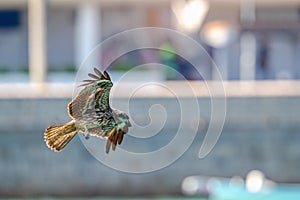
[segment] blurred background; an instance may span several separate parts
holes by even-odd
[[[300,165],[300,88],[300,0],[163,0],[87,0],[0,0],[0,160],[0,198],[63,198],[68,197],[91,198],[101,197],[114,198],[142,198],[251,199],[259,197],[265,199],[300,199]],[[161,170],[144,174],[132,174],[116,171],[98,162],[84,147],[77,136],[62,153],[55,153],[48,149],[43,140],[44,129],[50,125],[66,123],[69,119],[65,109],[72,96],[77,71],[96,45],[114,35],[126,30],[144,27],[158,27],[172,29],[184,34],[201,44],[205,51],[195,52],[191,55],[194,65],[175,52],[190,48],[186,43],[159,35],[153,35],[146,40],[161,46],[162,50],[152,49],[136,50],[113,59],[117,53],[145,39],[141,37],[128,41],[116,41],[101,51],[94,64],[108,69],[113,80],[118,82],[123,74],[134,69],[121,84],[122,92],[113,94],[112,101],[122,109],[128,98],[127,89],[145,82],[161,82],[179,89],[178,96],[183,97],[183,105],[188,107],[191,99],[197,99],[201,113],[201,121],[196,123],[192,115],[186,125],[186,135],[197,128],[197,134],[190,148],[173,164]],[[150,123],[147,108],[156,103],[166,105],[170,118],[155,139],[141,142],[129,137],[124,139],[124,148],[135,146],[141,151],[158,149],[173,138],[178,122],[178,103],[176,98],[165,93],[151,90],[131,99],[131,117],[143,125]],[[226,118],[222,134],[212,152],[203,159],[198,159],[198,152],[211,119],[211,97],[207,86],[221,81],[213,63],[218,66],[226,96]],[[195,94],[184,92],[187,80]],[[216,93],[215,99],[223,98],[222,94]],[[159,120],[162,115],[153,113]],[[140,68],[135,67],[146,64]]]

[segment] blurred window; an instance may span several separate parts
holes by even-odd
[[[16,27],[20,25],[20,12],[16,10],[4,10],[0,11],[0,28],[7,28]]]

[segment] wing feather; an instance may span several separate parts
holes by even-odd
[[[100,77],[103,77],[103,74],[96,68],[94,68],[94,72]]]
[[[107,80],[111,81],[111,79],[109,75],[105,70],[104,72],[104,76]]]
[[[87,104],[88,100],[93,93],[92,91],[86,90],[81,90],[77,96],[68,104],[68,112],[70,116],[74,119],[76,119],[82,117],[83,113],[86,109]]]
[[[88,76],[97,80],[99,79],[99,77],[93,74],[89,73],[88,72]]]
[[[85,86],[73,100],[69,103],[68,108],[69,115],[74,119],[76,119],[82,117],[87,110],[92,111],[90,110],[94,110],[98,112],[104,111],[111,110],[109,103],[109,96],[112,85],[113,85],[109,76],[107,72],[105,70],[103,75],[98,69],[94,68],[94,72],[97,74],[93,74],[89,73],[88,76],[95,79],[96,80],[86,80],[82,81],[85,82],[80,86]]]

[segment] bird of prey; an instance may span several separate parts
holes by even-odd
[[[106,70],[102,74],[98,69],[94,68],[95,75],[90,73],[87,75],[93,80],[83,80],[84,84],[79,85],[84,87],[72,101],[68,105],[68,113],[72,120],[68,123],[58,126],[51,126],[46,129],[44,135],[45,140],[48,147],[57,152],[61,151],[72,139],[78,132],[82,132],[87,140],[91,134],[91,136],[103,137],[107,139],[106,148],[106,153],[109,153],[110,148],[115,149],[117,144],[121,145],[124,136],[128,131],[128,129],[131,125],[127,114],[117,109],[111,108],[109,104],[109,95],[113,84]]]

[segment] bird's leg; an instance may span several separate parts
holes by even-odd
[[[89,139],[90,137],[90,135],[88,130],[87,128],[83,134],[85,138],[85,139]]]

